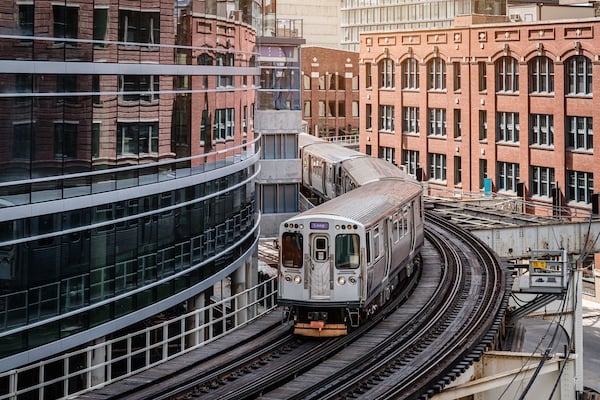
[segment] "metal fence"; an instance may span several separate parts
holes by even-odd
[[[96,341],[94,345],[72,351],[50,359],[0,374],[0,400],[38,399],[43,400],[72,398],[78,395],[140,372],[209,343],[250,322],[275,308],[277,291],[277,278],[271,278],[250,289],[155,325],[119,337]]]

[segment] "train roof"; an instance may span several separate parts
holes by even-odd
[[[357,188],[341,196],[328,201],[316,207],[304,212],[293,218],[300,217],[307,217],[319,215],[328,215],[342,217],[350,219],[367,226],[397,209],[404,203],[417,196],[422,195],[422,189],[421,185],[414,181],[408,181],[396,178],[391,178],[373,182]]]
[[[361,186],[383,177],[394,177],[406,179],[412,179],[402,169],[387,161],[376,157],[362,157],[360,158],[351,159],[343,162],[343,168],[348,175],[356,182],[357,186]]]
[[[351,158],[364,157],[368,157],[367,155],[340,145],[335,143],[326,142],[322,143],[320,142],[314,145],[307,145],[303,148],[303,152],[326,160],[332,163],[337,163]]]
[[[326,141],[321,138],[305,133],[299,133],[298,136],[298,147],[301,149],[306,146],[315,143],[326,143],[324,142]]]

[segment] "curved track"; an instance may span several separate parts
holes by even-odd
[[[374,399],[407,399],[426,398],[439,391],[480,357],[483,352],[492,345],[497,336],[507,303],[510,286],[506,271],[499,259],[477,239],[429,211],[427,217],[426,242],[418,285],[404,287],[394,300],[371,321],[345,337],[323,340],[309,340],[292,336],[288,327],[280,326],[220,356],[212,362],[186,368],[186,373],[162,379],[135,394],[119,396],[119,398],[187,399],[200,398],[237,399],[252,398],[275,399],[337,399],[362,397]]]

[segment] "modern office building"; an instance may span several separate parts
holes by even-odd
[[[251,1],[122,0],[24,1],[8,0],[0,6],[0,395],[34,387],[27,396],[56,399],[94,384],[85,378],[90,371],[48,390],[43,381],[57,371],[88,369],[93,355],[103,354],[93,375],[95,383],[114,378],[117,368],[104,363],[131,348],[116,344],[81,355],[75,367],[73,357],[19,372],[20,367],[113,338],[115,333],[165,317],[175,307],[187,311],[210,304],[214,286],[230,280],[232,295],[257,284],[256,255],[261,220],[255,196],[255,182],[259,173],[260,146],[254,128],[256,89],[261,74],[257,64],[256,27],[260,22],[261,2]],[[242,318],[236,314],[235,324],[253,316],[249,309]],[[206,338],[217,333],[206,327]]]
[[[527,200],[526,212],[572,217],[596,210],[598,188],[593,178],[600,176],[600,151],[593,133],[600,122],[594,112],[600,108],[600,97],[598,55],[600,51],[597,34],[600,22],[597,18],[530,23],[501,23],[473,25],[473,17],[457,19],[453,28],[382,32],[361,35],[360,74],[362,78],[360,100],[362,109],[360,149],[364,152],[386,158],[405,166],[409,172],[425,182],[430,194],[452,197],[475,194],[500,194]]]
[[[298,212],[298,196],[301,179],[301,167],[298,155],[298,133],[302,132],[301,97],[301,45],[305,43],[303,36],[303,21],[299,19],[278,18],[276,2],[270,2],[269,7],[263,8],[263,18],[261,26],[257,33],[257,45],[259,54],[260,80],[257,96],[254,129],[256,135],[260,137],[261,160],[260,165],[260,172],[256,179],[258,204],[261,211],[261,236],[272,237],[277,236],[280,223]]]

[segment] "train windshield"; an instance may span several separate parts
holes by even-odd
[[[341,234],[336,236],[335,243],[335,266],[339,269],[354,269],[359,267],[360,263],[360,243],[358,234]]]
[[[303,259],[303,238],[302,234],[298,233],[283,233],[282,239],[281,262],[284,267],[297,268],[301,268]]]

